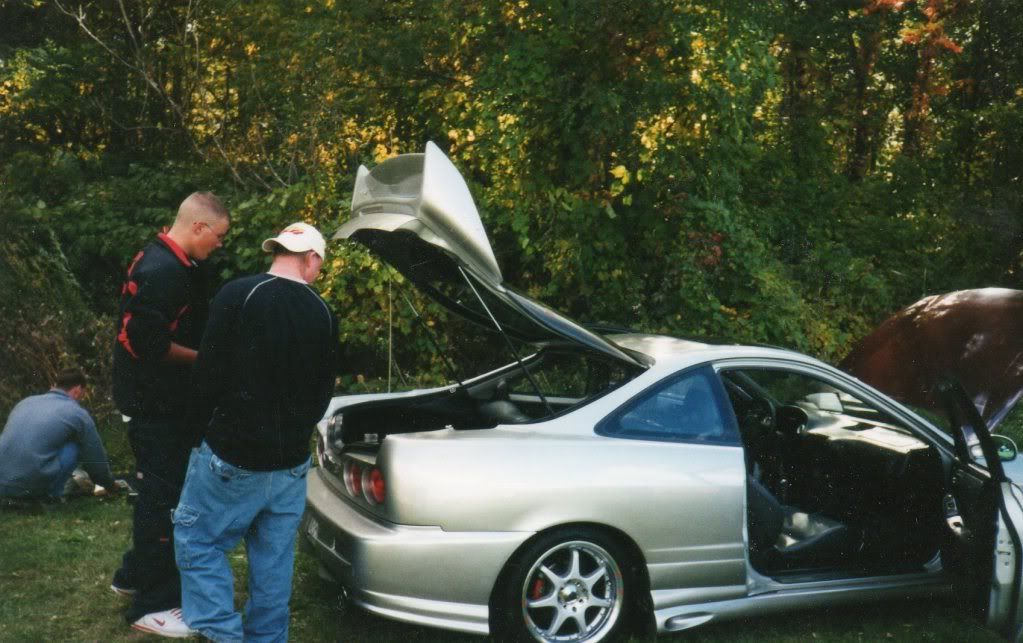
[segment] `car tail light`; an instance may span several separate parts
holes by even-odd
[[[363,490],[364,496],[370,504],[379,504],[384,503],[386,486],[382,472],[378,468],[374,467],[366,471],[363,483]]]
[[[344,472],[344,481],[349,494],[355,497],[362,495],[363,491],[363,470],[359,463],[353,460],[350,460],[345,463]]]
[[[315,451],[317,462],[319,467],[325,467],[325,449],[322,435],[317,434],[316,439],[316,447]]]

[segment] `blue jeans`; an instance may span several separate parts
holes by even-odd
[[[51,498],[61,498],[64,494],[64,487],[72,475],[78,461],[79,447],[76,442],[68,442],[57,452],[58,470],[56,476],[49,484],[46,495]],[[42,497],[42,494],[27,488],[23,485],[12,485],[0,483],[0,497],[21,498],[33,498]]]
[[[204,443],[192,453],[180,501],[173,514],[175,553],[181,577],[182,607],[185,622],[208,638],[217,641],[286,641],[288,636],[289,609],[294,563],[294,544],[305,504],[306,483],[309,461],[290,469],[270,471],[249,471],[224,462]],[[227,555],[243,537],[245,541],[248,563],[249,598],[245,608],[244,627],[242,616],[234,610],[233,576]]]
[[[59,469],[56,477],[49,491],[49,496],[56,498],[63,496],[66,483],[71,477],[78,462],[79,448],[78,444],[74,442],[68,442],[63,446],[58,454]]]

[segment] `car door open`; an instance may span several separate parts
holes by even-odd
[[[1022,559],[1020,529],[1023,525],[1023,498],[1019,489],[1004,473],[998,449],[974,405],[958,383],[949,380],[939,384],[938,389],[953,425],[955,457],[951,465],[950,480],[943,502],[948,533],[942,556],[947,570],[951,573],[958,597],[966,600],[971,610],[983,617],[988,626],[1013,640],[1019,639],[1022,618],[1020,596]]]

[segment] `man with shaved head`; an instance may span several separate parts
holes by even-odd
[[[221,247],[229,226],[229,213],[219,199],[210,192],[194,192],[182,202],[172,225],[133,257],[121,293],[114,348],[113,395],[120,412],[129,417],[128,438],[136,460],[136,472],[133,484],[138,492],[133,514],[133,546],[124,556],[110,589],[133,600],[125,616],[134,629],[169,636],[185,637],[192,633],[180,618],[180,581],[174,557],[173,528],[169,514],[178,501],[191,449],[198,437],[185,420],[192,390],[191,373],[205,325],[208,302],[202,283],[199,264]]]

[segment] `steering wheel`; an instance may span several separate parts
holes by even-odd
[[[743,417],[742,424],[750,429],[765,433],[774,429],[776,424],[776,411],[774,405],[769,399],[763,398],[755,398],[750,400],[744,412]]]
[[[793,437],[801,435],[807,431],[809,420],[809,416],[805,410],[795,405],[786,405],[779,407],[776,411],[776,422],[778,431],[787,437]]]

